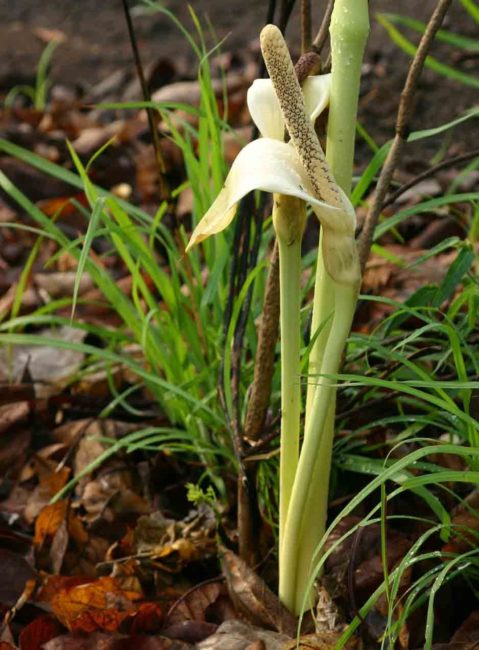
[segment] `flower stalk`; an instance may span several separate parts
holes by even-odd
[[[273,199],[273,223],[277,238],[279,250],[280,314],[281,350],[281,446],[280,469],[280,555],[282,543],[281,535],[284,530],[291,495],[295,478],[299,455],[300,421],[301,407],[300,360],[300,301],[301,242],[306,221],[305,203],[296,198],[284,195],[274,194]]]
[[[297,491],[304,493],[307,488],[311,496],[302,497],[307,502],[304,508],[297,565],[292,568],[296,581],[296,592],[289,606],[298,613],[307,603],[307,586],[314,568],[314,554],[325,532],[336,398],[336,387],[329,385],[324,375],[338,373],[340,366],[341,358],[353,319],[360,283],[360,271],[357,267],[357,276],[348,287],[336,286],[326,270],[321,246],[319,245],[311,330],[313,337],[318,328],[322,328],[310,352],[308,373],[310,378],[308,383],[305,420],[305,454],[310,444],[315,449],[317,454],[309,485]],[[369,31],[368,0],[335,0],[330,28],[332,63],[331,93],[328,122],[326,158],[335,180],[349,198],[351,190],[353,169],[356,121],[362,60]],[[339,350],[339,354],[333,362],[332,356]],[[289,524],[294,531],[296,527],[291,520]],[[325,413],[323,421],[320,414],[323,408]],[[289,579],[287,570],[284,581]]]
[[[282,419],[281,425],[279,591],[281,600],[296,615],[314,601],[310,587],[314,555],[325,530],[336,396],[335,381],[354,314],[360,281],[360,269],[355,238],[356,217],[349,198],[351,180],[360,67],[368,28],[368,0],[336,0],[331,28],[334,99],[331,108],[327,158],[323,152],[314,128],[314,120],[329,101],[330,76],[309,77],[300,87],[286,44],[278,28],[270,24],[261,31],[261,49],[271,80],[255,80],[248,93],[248,107],[262,137],[248,144],[237,157],[218,197],[193,231],[188,248],[226,227],[234,217],[238,201],[248,192],[258,189],[274,193],[273,222],[278,241],[280,272],[281,375]],[[299,444],[301,402],[300,376],[300,292],[301,242],[306,218],[305,203],[310,204],[321,224],[321,232],[314,302],[312,335],[319,331],[310,355],[309,372],[314,382],[308,386],[303,446]],[[286,128],[291,141],[283,141]]]

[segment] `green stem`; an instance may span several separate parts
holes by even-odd
[[[318,527],[312,524],[309,518],[318,508],[319,503],[324,502],[321,507],[325,513],[326,509],[329,479],[329,471],[321,471],[326,468],[324,462],[317,463],[322,451],[327,451],[331,444],[323,434],[327,425],[330,406],[335,403],[336,385],[334,380],[323,377],[317,387],[301,453],[288,511],[280,557],[280,586],[279,591],[282,602],[294,613],[300,613],[308,582],[301,582],[305,579],[304,571],[300,577],[299,570],[300,565],[305,566],[311,562],[311,556],[300,559],[303,547],[310,548],[318,543],[316,536]],[[324,354],[321,371],[322,375],[334,375],[338,373],[345,343],[349,334],[355,309],[358,291],[358,286],[342,285],[335,282],[335,310],[329,338]],[[331,439],[333,427],[327,427]],[[324,520],[320,528],[324,530]],[[318,468],[318,476],[314,475]]]
[[[353,286],[338,285],[326,272],[322,249],[319,245],[311,331],[312,336],[333,311],[333,320],[324,326],[310,352],[305,421],[305,437],[285,531],[283,554],[285,558],[280,577],[280,594],[283,601],[293,612],[300,613],[304,604],[309,606],[307,590],[313,568],[312,559],[325,530],[327,512],[329,479],[334,431],[336,388],[323,378],[318,386],[315,378],[319,375],[336,374],[339,370],[343,349],[351,327],[357,298],[359,281]],[[362,58],[369,30],[368,0],[335,0],[331,24],[332,70],[332,83],[328,125],[326,158],[336,182],[349,197],[352,181],[356,118]]]
[[[362,60],[365,46],[369,32],[368,0],[335,0],[330,29],[332,65],[331,92],[327,132],[326,157],[338,185],[349,195],[351,190],[355,142],[356,121]]]
[[[301,242],[305,220],[305,206],[297,199],[280,195],[274,195],[273,222],[277,234],[279,255],[281,352],[281,446],[280,469],[280,555],[281,558],[282,538],[295,477],[299,455],[299,440],[301,405],[300,364],[300,305]]]
[[[319,242],[315,281],[315,290],[314,294],[311,327],[311,337],[315,336],[319,328],[322,327],[311,349],[308,364],[308,378],[306,402],[305,417],[305,429],[308,429],[308,420],[309,420],[317,382],[317,378],[320,374],[323,355],[331,328],[331,319],[334,309],[334,294],[331,279],[325,269],[322,251],[321,242]]]
[[[331,20],[332,73],[331,90],[327,135],[326,159],[337,183],[349,197],[352,183],[356,120],[362,59],[369,30],[368,9],[368,0],[336,0]],[[334,298],[331,288],[331,280],[325,270],[321,248],[319,244],[314,295],[311,334],[314,335],[320,325],[334,311]],[[323,354],[330,328],[326,325],[316,341],[310,352],[308,375],[314,379],[308,385],[306,404],[306,423],[307,423],[315,390],[314,377],[320,370]]]

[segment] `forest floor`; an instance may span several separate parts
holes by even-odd
[[[120,650],[134,647],[138,650],[281,650],[295,634],[295,623],[260,579],[229,550],[223,547],[223,575],[217,561],[216,517],[207,504],[187,504],[184,486],[200,472],[193,462],[183,465],[170,454],[112,456],[92,472],[85,469],[109,449],[100,437],[120,438],[137,430],[141,423],[135,415],[114,408],[106,419],[97,417],[111,401],[109,371],[76,378],[85,355],[73,349],[55,349],[44,344],[0,348],[0,612],[5,616],[0,632],[0,650]],[[18,88],[17,98],[0,112],[0,138],[71,171],[67,140],[84,163],[112,138],[116,140],[91,167],[91,180],[153,215],[160,201],[157,172],[144,111],[98,109],[97,104],[142,101],[121,1],[4,0],[0,2],[0,100]],[[39,244],[28,273],[23,273],[38,239],[30,231],[11,228],[12,223],[33,225],[15,200],[1,192],[0,201],[0,324],[6,316],[28,315],[55,300],[68,301],[74,289],[76,262],[67,250],[60,255],[48,237]],[[246,106],[246,89],[255,77],[259,59],[258,35],[269,3],[252,0],[192,0],[190,4],[205,26],[206,14],[222,46],[212,57],[213,75],[225,74],[231,124],[242,137],[250,136],[250,120]],[[364,62],[358,121],[379,148],[393,136],[398,102],[410,59],[394,44],[374,14],[393,11],[426,22],[436,3],[431,0],[371,0],[371,35]],[[195,103],[198,95],[197,62],[191,48],[167,15],[133,12],[134,23],[149,86],[155,100]],[[47,176],[1,144],[0,171],[48,217],[73,239],[85,231],[86,195],[63,178]],[[411,127],[413,131],[440,126],[458,117],[477,103],[477,90],[426,69],[419,85]],[[479,140],[478,119],[462,123],[442,134],[409,144],[395,178],[401,185],[442,159],[467,153]],[[430,210],[407,223],[401,247],[387,238],[382,242],[391,255],[414,260],[448,237],[465,238],[465,229],[456,214]],[[402,301],[426,281],[441,282],[453,260],[448,252],[421,267],[421,274],[406,275],[386,258],[367,270],[363,289]],[[479,614],[470,597],[463,610],[449,612],[447,602],[441,602],[437,650],[471,650],[478,643]],[[348,550],[357,562],[357,589],[365,600],[384,578],[378,526]],[[81,318],[93,327],[119,328],[118,313],[105,303],[89,277],[79,288]],[[61,41],[52,58],[46,106],[34,108],[21,89],[34,86],[38,61],[47,44]],[[441,193],[459,173],[454,164],[401,196],[402,209]],[[477,76],[479,59],[443,43],[434,43],[431,54],[462,72]],[[167,138],[161,139],[169,183],[176,188],[186,177],[180,150]],[[379,606],[365,624],[366,632],[352,640],[347,648],[377,648],[385,615]],[[444,28],[477,39],[477,27],[458,1],[451,8]],[[111,254],[105,267],[125,295],[132,296],[136,288],[120,255]],[[365,332],[387,314],[380,306],[359,310],[355,328]],[[396,563],[411,546],[411,538],[399,530],[392,532],[388,554]],[[152,414],[141,425],[165,425],[165,414],[156,411],[146,390],[143,403],[132,401],[133,407]],[[170,218],[189,227],[193,198],[185,191]],[[338,635],[333,631],[305,639],[302,648],[333,649]],[[190,30],[194,30],[186,2],[170,0],[163,4]],[[60,333],[71,346],[98,343],[94,333],[85,338],[66,326]],[[370,145],[358,138],[356,174],[361,174],[372,155]],[[52,503],[51,498],[73,478],[82,475],[73,495]],[[240,148],[237,139],[224,136],[226,162],[231,163]],[[298,23],[293,18],[287,32],[293,53],[299,50]],[[401,638],[402,650],[415,649],[414,621]],[[232,549],[236,542],[233,517],[227,512],[226,536]],[[467,193],[478,181],[474,170],[458,189]],[[59,306],[59,316],[69,318],[70,304]],[[353,601],[346,615],[353,617],[358,609]],[[92,256],[105,254],[101,240]],[[405,28],[404,32],[417,43],[418,34]],[[127,370],[118,381],[132,382]]]

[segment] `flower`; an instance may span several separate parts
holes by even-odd
[[[281,78],[285,83],[274,85],[271,79],[259,79],[254,81],[247,94],[247,103],[252,117],[262,136],[246,145],[237,156],[217,198],[193,231],[186,252],[204,239],[225,229],[235,217],[237,203],[253,189],[295,197],[309,203],[321,222],[323,234],[321,242],[325,267],[332,278],[342,284],[353,284],[358,282],[359,269],[356,243],[354,239],[356,220],[354,208],[345,193],[334,181],[315,133],[309,126],[329,103],[331,79],[329,75],[307,77],[301,90],[294,76],[295,87],[291,88],[290,80]],[[286,112],[292,142],[284,142]],[[278,90],[283,94],[280,102],[277,96],[278,85],[283,86]],[[296,92],[303,96],[295,98]],[[291,130],[292,126],[295,130],[294,136]]]
[[[246,145],[235,159],[219,195],[193,231],[186,252],[206,238],[223,230],[229,225],[235,216],[236,205],[245,195],[254,190],[260,190],[294,196],[311,204],[313,208],[321,208],[321,212],[326,220],[333,219],[339,210],[315,198],[313,189],[299,157],[292,144],[284,142],[285,125],[281,109],[270,79],[256,79],[248,90],[247,101],[250,113],[262,136]],[[331,75],[309,76],[303,84],[303,94],[307,112],[313,122],[329,103]]]

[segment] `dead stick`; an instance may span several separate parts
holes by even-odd
[[[304,54],[310,51],[312,43],[311,38],[311,0],[301,0],[301,53]]]
[[[479,156],[479,149],[475,149],[470,152],[446,159],[434,166],[426,170],[398,188],[397,190],[387,196],[382,205],[381,209],[395,202],[402,194],[422,181],[433,176],[438,172],[446,168],[466,162]]]
[[[440,27],[451,4],[452,0],[439,0],[421,39],[414,58],[410,66],[404,87],[401,94],[396,123],[396,134],[386,160],[379,177],[373,201],[368,211],[364,224],[363,230],[358,241],[359,255],[362,269],[364,269],[369,253],[376,225],[395,170],[398,164],[407,140],[409,123],[413,109],[413,101],[419,78],[422,72],[425,60],[436,33]]]
[[[323,19],[317,34],[313,41],[312,46],[313,51],[319,54],[324,46],[327,39],[330,22],[333,9],[334,5],[334,0],[329,0],[324,13]]]
[[[152,139],[158,171],[160,196],[161,199],[169,199],[169,189],[165,178],[166,168],[161,149],[160,141],[156,124],[154,109],[149,105],[146,109],[149,127]],[[130,41],[133,53],[138,76],[142,91],[143,98],[145,102],[151,102],[151,97],[150,92],[145,77],[135,33],[128,4],[128,0],[122,0]]]

